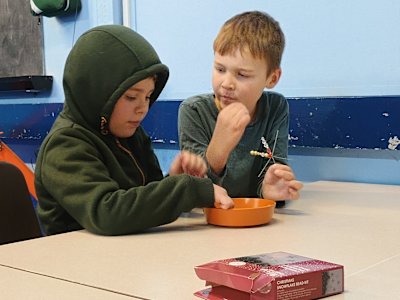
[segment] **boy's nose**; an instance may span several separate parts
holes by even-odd
[[[225,75],[227,76],[224,76],[222,83],[222,87],[226,89],[234,89],[234,82],[232,76],[228,74]]]
[[[148,111],[149,105],[148,101],[145,99],[143,100],[141,100],[136,107],[136,110],[134,110],[138,113],[146,113]]]

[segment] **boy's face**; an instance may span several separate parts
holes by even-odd
[[[267,63],[262,59],[255,59],[248,50],[242,52],[238,49],[232,54],[222,55],[215,51],[212,82],[214,93],[222,108],[234,102],[240,102],[246,106],[252,118],[255,113],[256,105],[265,87],[272,88],[279,81],[280,72],[280,68],[267,77]]]
[[[117,101],[110,118],[109,127],[111,133],[118,138],[126,138],[133,135],[146,115],[149,109],[150,97],[154,90],[155,86],[155,82],[153,78],[147,78],[137,83],[129,88],[125,92]]]

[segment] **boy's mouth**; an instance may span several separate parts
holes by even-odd
[[[228,104],[233,102],[236,100],[232,97],[227,95],[220,95],[219,98],[220,101],[225,103]]]
[[[140,122],[138,121],[130,121],[127,123],[131,125],[129,126],[135,127],[139,127],[140,126]]]

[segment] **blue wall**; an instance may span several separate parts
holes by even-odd
[[[213,38],[225,20],[238,12],[256,9],[265,10],[278,19],[286,35],[287,43],[283,60],[283,77],[275,89],[288,97],[291,111],[290,142],[290,163],[301,180],[309,181],[322,179],[400,184],[399,146],[389,151],[389,139],[400,136],[400,40],[392,37],[400,34],[400,2],[387,0],[379,1],[335,1],[321,0],[255,1],[210,0],[196,1],[178,1],[137,0],[130,3],[131,26],[150,40],[159,53],[161,58],[171,69],[171,77],[163,93],[147,118],[144,125],[152,137],[164,171],[177,152],[176,113],[179,102],[186,97],[211,90],[210,77],[211,71]],[[34,163],[36,151],[62,106],[63,99],[62,84],[62,72],[66,56],[77,38],[89,28],[103,24],[122,24],[122,1],[82,0],[83,7],[77,18],[73,16],[43,19],[46,74],[54,76],[54,86],[50,93],[33,95],[20,93],[0,93],[0,128],[7,143],[29,163]]]

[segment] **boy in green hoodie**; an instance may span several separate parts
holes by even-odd
[[[182,103],[179,110],[179,139],[181,148],[202,155],[208,163],[208,176],[227,190],[230,197],[262,197],[274,200],[298,199],[302,184],[296,180],[293,171],[287,164],[288,138],[288,103],[282,95],[264,90],[273,88],[278,82],[281,74],[280,63],[284,47],[284,36],[278,23],[266,13],[255,11],[239,14],[226,21],[214,41],[214,62],[212,78],[213,94],[205,94],[192,97]],[[249,155],[257,152],[267,157]]]
[[[38,198],[38,214],[44,230],[49,235],[85,228],[93,233],[105,235],[116,235],[133,233],[174,221],[183,213],[197,207],[211,207],[217,205],[227,209],[233,206],[232,200],[223,188],[213,184],[210,179],[204,178],[206,166],[202,158],[183,150],[171,164],[169,175],[164,178],[150,141],[140,123],[166,84],[169,74],[167,66],[163,65],[153,47],[141,36],[132,30],[120,25],[106,25],[91,29],[80,37],[68,56],[64,71],[63,83],[65,96],[64,106],[40,148],[35,171],[35,185]]]

